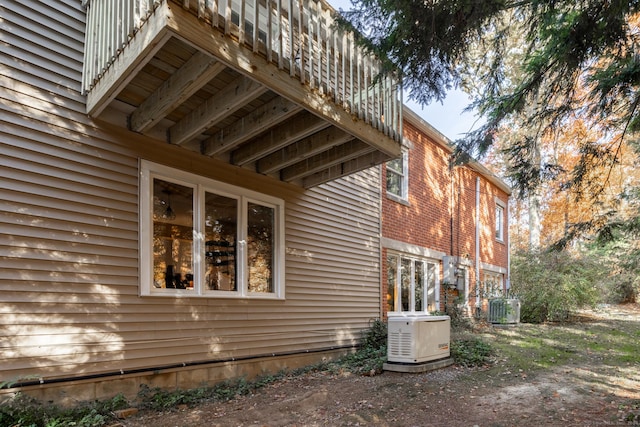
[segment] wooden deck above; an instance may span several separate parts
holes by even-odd
[[[98,118],[108,106],[126,112],[131,131],[167,138],[167,142],[221,160],[306,187],[311,187],[376,165],[401,154],[402,106],[399,85],[389,77],[378,78],[377,60],[362,53],[355,44],[351,35],[338,32],[332,26],[331,7],[313,0],[250,0],[245,3],[234,0],[162,1],[140,0],[91,0],[87,5],[87,35],[85,51],[84,87],[89,114]]]

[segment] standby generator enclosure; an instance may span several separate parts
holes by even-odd
[[[408,314],[404,315],[388,315],[388,341],[387,354],[389,363],[398,363],[417,364],[450,357],[450,317],[421,314]]]

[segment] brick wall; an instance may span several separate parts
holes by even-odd
[[[411,123],[404,121],[404,133],[411,145],[409,152],[409,169],[408,204],[383,196],[382,211],[382,236],[388,238],[464,259],[468,266],[470,294],[475,294],[476,272],[476,180],[480,176],[480,262],[507,268],[508,256],[508,224],[504,223],[504,242],[498,242],[495,237],[495,216],[496,198],[507,204],[508,194],[470,166],[466,165],[449,168],[450,149],[435,141]],[[382,284],[383,302],[383,311],[386,311],[387,279],[386,264],[383,264]],[[440,289],[441,310],[446,300],[456,297],[449,292],[445,298],[446,289]],[[383,165],[382,179],[384,195],[386,193],[386,169]],[[469,304],[472,309],[475,305],[475,297],[469,297]],[[383,248],[383,260],[386,260],[387,250]],[[441,282],[443,270],[441,265]]]

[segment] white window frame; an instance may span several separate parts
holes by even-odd
[[[401,156],[402,164],[402,172],[394,170],[389,167],[389,162],[385,163],[387,177],[385,183],[385,187],[386,193],[388,197],[396,200],[404,202],[408,202],[408,186],[409,176],[408,157],[409,153],[407,148],[403,148]],[[388,191],[388,187],[387,183],[389,178],[389,173],[400,176],[400,190],[401,194],[396,194]]]
[[[504,295],[504,273],[484,269],[482,270],[483,286],[484,299],[490,298],[501,297]]]
[[[387,258],[392,256],[396,258],[396,276],[394,280],[394,306],[395,310],[387,313],[391,315],[396,315],[404,313],[410,313],[433,314],[428,311],[428,295],[429,291],[428,278],[425,276],[425,284],[423,288],[423,294],[422,298],[424,306],[424,310],[420,311],[415,311],[415,262],[422,262],[424,266],[424,273],[428,271],[428,264],[433,264],[435,267],[433,274],[435,279],[434,283],[435,289],[434,302],[437,312],[440,306],[440,265],[439,260],[414,256],[404,253],[392,251],[388,251]],[[411,261],[411,268],[410,277],[412,278],[410,289],[411,294],[409,300],[409,311],[402,311],[402,292],[401,279],[402,275],[401,268],[403,259],[407,259]]]
[[[505,230],[506,208],[506,204],[499,199],[495,199],[495,239],[499,242],[505,242]]]
[[[284,299],[285,293],[284,261],[285,257],[284,222],[284,200],[208,178],[144,160],[140,160],[139,198],[140,202],[139,220],[140,230],[140,296],[231,298]],[[153,181],[156,178],[194,188],[194,218],[193,243],[194,285],[193,289],[172,289],[156,288],[153,283]],[[237,260],[237,291],[207,290],[204,283],[205,271],[204,195],[205,191],[237,199],[239,212]],[[246,242],[247,222],[247,209],[250,201],[274,209],[274,231],[273,292],[248,292],[248,272]]]

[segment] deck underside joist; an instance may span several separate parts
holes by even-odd
[[[397,135],[387,135],[349,111],[348,107],[294,74],[285,67],[278,67],[264,55],[247,48],[235,38],[205,25],[193,14],[171,2],[165,2],[154,13],[88,93],[88,112],[98,117],[108,106],[127,114],[129,129],[134,132],[165,138],[167,142],[204,155],[305,187],[311,187],[374,166],[399,155],[400,147]]]

